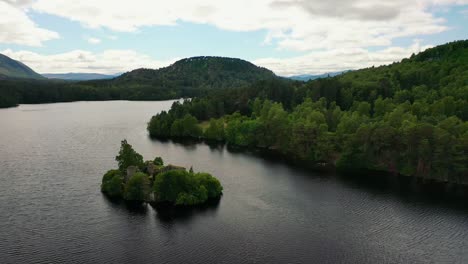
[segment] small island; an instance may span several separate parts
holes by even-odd
[[[105,195],[111,198],[122,199],[127,201],[142,202],[146,202],[154,204],[159,204],[163,203],[178,206],[188,206],[201,205],[211,200],[219,199],[221,197],[223,188],[218,179],[207,173],[194,173],[192,168],[188,171],[183,167],[171,165],[164,166],[164,162],[160,156],[151,161],[143,161],[143,157],[133,149],[133,148],[126,140],[122,140],[119,155],[115,157],[118,164],[118,169],[112,169],[105,173],[102,179],[101,190]]]

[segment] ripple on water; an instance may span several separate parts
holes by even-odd
[[[0,132],[0,257],[3,263],[290,263],[468,263],[468,215],[466,209],[456,209],[444,203],[433,204],[433,200],[409,195],[403,197],[387,188],[367,186],[333,176],[325,176],[292,167],[271,159],[263,159],[254,154],[229,152],[225,147],[211,147],[202,144],[189,146],[171,142],[150,141],[145,131],[146,123],[153,114],[169,108],[172,102],[84,102],[42,105],[23,105],[18,108],[0,110],[0,118],[3,126]],[[218,205],[208,209],[167,216],[157,212],[150,206],[134,208],[106,199],[99,191],[101,176],[107,169],[115,166],[114,160],[120,141],[125,138],[147,159],[160,155],[169,163],[192,166],[197,170],[207,171],[219,177],[224,187],[224,195]]]

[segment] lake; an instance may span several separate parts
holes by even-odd
[[[229,150],[223,146],[209,146],[205,144],[180,144],[149,139],[145,126],[151,116],[160,111],[169,109],[173,101],[151,102],[110,101],[106,102],[84,102],[30,105],[0,110],[0,263],[274,263],[468,263],[468,210],[449,201],[401,191],[377,184],[365,185],[338,175],[327,175],[298,168],[272,158],[261,157],[257,154]],[[165,162],[184,166],[211,173],[219,179],[224,187],[224,194],[219,204],[207,208],[175,215],[159,214],[150,206],[134,208],[107,200],[100,192],[101,177],[107,170],[116,166],[115,158],[122,139],[126,139],[147,160],[161,155]]]

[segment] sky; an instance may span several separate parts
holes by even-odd
[[[216,0],[134,0],[130,1],[114,0],[83,0],[75,1],[53,0],[0,0],[0,53],[21,61],[40,73],[60,73],[77,72],[110,74],[126,72],[138,68],[158,68],[167,66],[179,59],[195,56],[217,56],[241,58],[272,70],[278,75],[319,74],[389,64],[433,46],[468,38],[468,0],[390,0],[386,1],[366,0],[239,0],[232,1]]]

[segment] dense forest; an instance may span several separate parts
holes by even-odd
[[[397,63],[348,72],[336,77],[314,80],[304,83],[276,79],[264,80],[244,88],[225,90],[215,90],[197,98],[174,103],[170,111],[155,115],[147,125],[150,136],[162,138],[198,138],[226,142],[232,145],[271,149],[298,160],[319,164],[329,164],[342,169],[369,169],[439,181],[468,184],[468,106],[468,40],[450,43],[430,49]]]
[[[121,100],[160,100],[175,99],[185,97],[201,96],[214,89],[228,89],[248,86],[259,80],[278,79],[271,71],[254,65],[249,62],[239,59],[216,57],[195,57],[178,61],[167,67],[156,70],[148,69],[137,69],[110,80],[99,80],[75,82],[55,80],[15,79],[8,78],[0,81],[0,107],[10,107],[20,104],[80,101]]]

